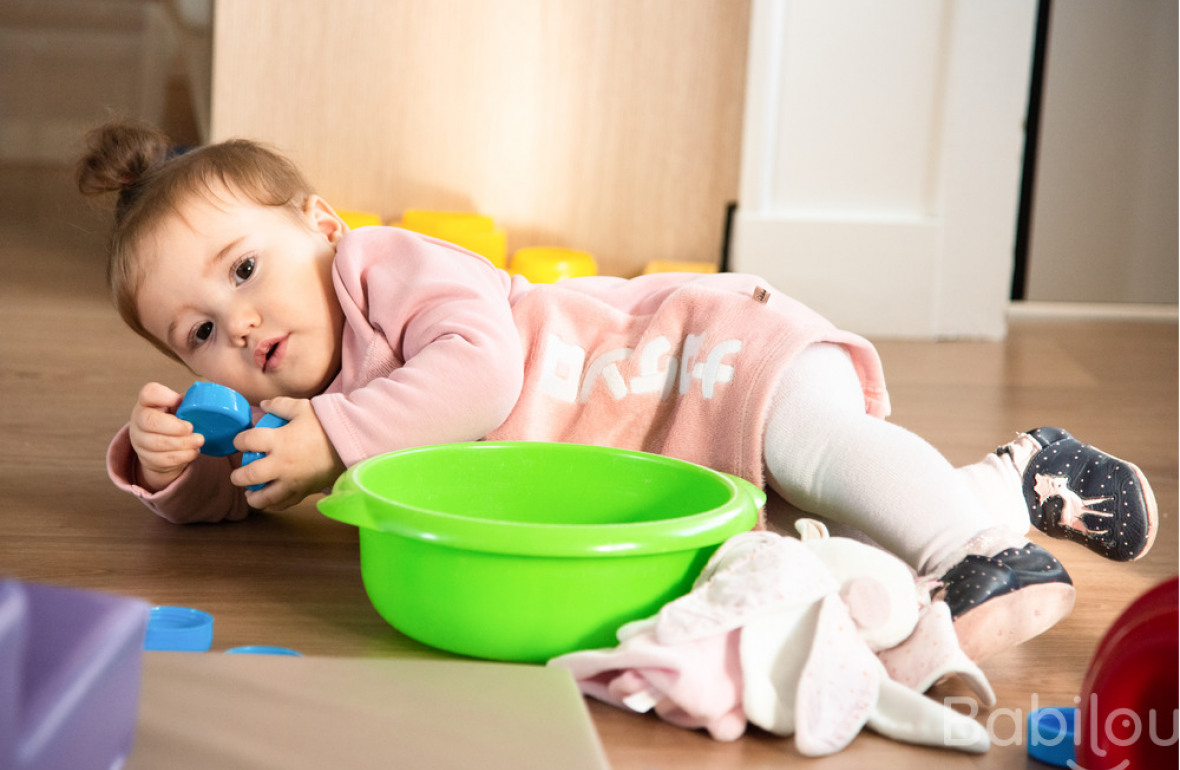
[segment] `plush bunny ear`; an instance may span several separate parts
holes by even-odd
[[[802,543],[817,556],[836,580],[853,608],[860,627],[862,637],[873,651],[892,648],[910,636],[919,618],[920,604],[913,571],[897,557],[876,547],[847,538],[832,537],[827,539],[811,540]]]
[[[796,698],[795,745],[804,756],[821,756],[837,752],[847,746],[865,725],[886,737],[911,743],[948,747],[970,752],[984,752],[989,746],[989,738],[985,729],[972,719],[889,679],[877,657],[870,651],[838,598],[830,595],[822,602],[810,656],[803,669]]]
[[[985,728],[974,720],[883,676],[882,676],[880,698],[868,721],[868,726],[882,735],[897,740],[917,744],[946,747],[974,753],[986,752],[990,745],[990,739]]]
[[[817,520],[808,518],[802,518],[795,521],[795,526],[799,539],[805,541],[828,539],[829,532],[825,524]]]
[[[863,727],[876,707],[881,681],[884,677],[883,669],[860,635],[858,628],[838,596],[828,595],[822,602],[810,655],[803,669],[796,698],[795,729],[795,744],[800,753],[806,756],[822,756],[836,752],[848,745]]]
[[[890,679],[916,692],[923,693],[947,675],[956,674],[961,675],[985,706],[992,707],[996,702],[995,695],[984,673],[960,648],[948,606],[940,600],[924,610],[913,634],[899,645],[879,652],[878,657],[882,662]]]
[[[850,615],[863,634],[882,627],[890,621],[893,603],[887,586],[881,581],[873,577],[864,576],[851,579],[842,585],[839,594],[846,606]]]

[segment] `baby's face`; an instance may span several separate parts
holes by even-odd
[[[342,313],[332,285],[331,268],[337,243],[346,227],[326,203],[314,195],[298,218],[287,208],[261,206],[223,189],[215,198],[193,197],[143,239],[138,254],[144,277],[136,300],[144,327],[173,350],[197,375],[241,392],[252,403],[280,395],[305,399],[322,391],[339,371]]]

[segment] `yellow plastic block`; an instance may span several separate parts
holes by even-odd
[[[407,209],[403,214],[401,226],[424,234],[433,235],[434,232],[447,231],[486,232],[496,229],[494,219],[486,215],[470,212],[459,212],[413,209]]]
[[[337,213],[350,229],[384,224],[381,218],[377,213],[369,212],[346,210],[337,210]]]
[[[717,266],[711,263],[694,261],[676,261],[654,260],[647,263],[642,274],[677,272],[714,273],[718,272]]]
[[[535,283],[552,283],[565,278],[597,275],[597,265],[593,256],[587,252],[572,249],[545,247],[532,247],[516,250],[509,265],[509,272],[521,275]]]
[[[403,219],[397,226],[449,242],[485,257],[498,267],[505,268],[507,260],[507,240],[505,230],[496,226],[492,218],[481,214],[466,212],[452,212],[409,209],[403,213]]]

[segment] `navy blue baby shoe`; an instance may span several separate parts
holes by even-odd
[[[972,660],[979,661],[1043,633],[1069,614],[1074,604],[1075,592],[1071,579],[1059,561],[1046,550],[1030,542],[1019,548],[1009,548],[993,556],[968,555],[943,575],[934,598],[946,602],[950,610],[960,646]]]
[[[1141,557],[1149,550],[1154,540],[1158,524],[1157,505],[1148,481],[1138,467],[1079,441],[1062,428],[1042,427],[1028,433],[1041,447],[1028,463],[1023,475],[1023,489],[1032,524],[1052,537],[1072,540],[1109,559],[1120,561],[1130,561]]]

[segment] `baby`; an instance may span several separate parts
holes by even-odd
[[[630,279],[597,277],[535,285],[453,245],[396,228],[368,227],[352,232],[287,159],[260,144],[236,139],[171,157],[166,136],[140,124],[112,123],[93,132],[77,173],[84,194],[118,193],[108,272],[114,301],[129,326],[199,376],[239,390],[254,405],[290,421],[284,427],[244,431],[235,448],[267,455],[252,464],[200,455],[201,436],[174,414],[182,396],[161,384],[147,383],[107,455],[111,478],[161,516],[175,522],[237,520],[253,509],[284,509],[329,486],[345,468],[372,455],[413,446],[483,439],[566,441],[623,447],[672,455],[767,485],[801,510],[851,525],[940,585],[965,650],[977,659],[1039,634],[1070,612],[1075,594],[1058,560],[1025,538],[1030,524],[1117,560],[1137,559],[1150,548],[1158,522],[1154,498],[1140,470],[1051,427],[1024,433],[971,466],[956,469],[925,440],[885,420],[890,406],[877,353],[867,341],[832,324],[755,276],[659,274]]]

